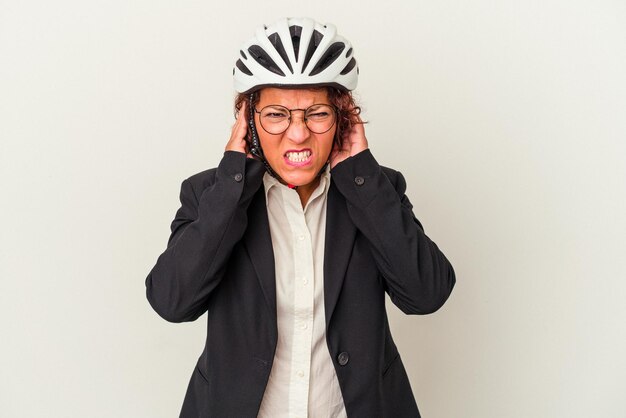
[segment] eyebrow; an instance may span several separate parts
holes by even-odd
[[[263,106],[259,106],[259,108],[272,107],[278,107],[287,109],[289,110],[300,109],[302,108],[295,108],[291,109],[288,107],[284,105],[278,104],[270,104]],[[329,103],[315,103],[303,109],[308,109],[313,107],[322,106],[333,106]]]
[[[289,109],[287,107],[282,105],[276,104],[270,104],[262,107],[276,107]]]

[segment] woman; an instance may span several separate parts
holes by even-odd
[[[193,321],[207,311],[208,328],[205,348],[192,375],[181,412],[181,417],[420,417],[407,376],[389,329],[385,307],[385,293],[406,314],[426,314],[436,311],[447,299],[455,283],[454,269],[438,248],[425,234],[405,193],[406,184],[400,172],[380,166],[370,153],[358,109],[350,93],[357,85],[358,70],[350,43],[329,24],[322,25],[309,19],[284,19],[256,31],[256,36],[244,45],[234,69],[237,117],[220,166],[188,177],[181,185],[181,205],[172,224],[167,248],[146,279],[148,301],[161,316],[171,322]]]

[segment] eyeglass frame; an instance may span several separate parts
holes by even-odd
[[[278,133],[270,133],[264,126],[259,115],[259,121],[261,126],[265,132],[271,135],[280,135],[287,131],[291,125],[292,121],[292,111],[303,111],[303,120],[304,124],[311,133],[318,134],[323,134],[328,132],[337,124],[338,109],[331,104],[325,103],[316,103],[304,109],[297,108],[291,109],[281,105],[273,104],[267,105],[263,107],[260,111],[256,109],[256,106],[253,107],[254,112],[261,115],[262,111],[268,107],[279,107],[285,109],[289,112],[289,118],[288,116],[289,123],[286,128],[282,131]],[[315,106],[326,106],[330,107],[333,111],[334,117],[333,122],[327,130],[322,132],[315,132],[311,130],[307,123],[306,111]]]

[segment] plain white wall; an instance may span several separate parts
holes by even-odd
[[[408,193],[429,236],[444,250],[457,271],[458,283],[447,305],[433,315],[409,318],[390,305],[393,332],[408,370],[418,403],[425,418],[626,417],[626,256],[625,186],[626,126],[626,4],[622,1],[498,1],[311,2],[107,1],[8,1],[0,1],[0,327],[0,417],[177,417],[189,377],[205,340],[205,317],[188,324],[170,324],[157,317],[145,299],[144,279],[166,244],[182,179],[219,163],[233,121],[231,72],[239,46],[260,25],[284,16],[310,16],[334,23],[353,43],[361,71],[358,93],[369,120],[366,130],[372,151],[380,163],[403,171],[409,184]]]

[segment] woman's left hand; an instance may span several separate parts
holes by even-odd
[[[360,152],[368,149],[368,144],[364,129],[364,125],[359,117],[359,123],[355,124],[350,131],[344,133],[341,149],[334,145],[330,158],[331,169],[335,167],[338,164],[350,157],[354,156]]]

